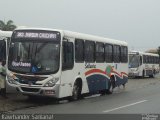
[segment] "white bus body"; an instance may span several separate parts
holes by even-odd
[[[129,53],[129,76],[132,77],[146,77],[144,76],[154,77],[155,75],[155,74],[159,73],[159,56],[158,54],[146,53],[134,51],[130,52]]]
[[[8,62],[7,81],[9,85],[15,87],[22,93],[28,95],[34,95],[49,96],[57,98],[61,98],[70,96],[74,99],[78,99],[81,94],[88,93],[96,93],[100,91],[106,91],[117,86],[125,85],[128,80],[128,47],[127,43],[122,41],[99,37],[85,34],[62,30],[30,28],[24,29],[18,29],[14,31],[11,40]],[[47,58],[47,62],[43,59]],[[110,53],[108,52],[110,49]]]
[[[11,37],[12,33],[12,31],[1,31],[0,29],[0,62],[3,62],[1,61],[5,62],[6,60],[7,52],[9,41]],[[1,64],[0,66],[1,68]]]

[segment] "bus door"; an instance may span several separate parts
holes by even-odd
[[[3,67],[6,63],[6,52],[7,54],[6,49],[6,41],[4,40],[0,40],[0,62],[2,66],[3,64]]]
[[[60,95],[62,97],[68,96],[71,95],[72,91],[72,84],[74,77],[74,73],[73,69],[74,63],[74,59],[73,54],[74,56],[73,47],[73,42],[65,41],[63,41],[62,46],[62,69],[61,80]]]

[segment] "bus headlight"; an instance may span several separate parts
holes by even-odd
[[[49,81],[45,83],[44,87],[53,87],[59,79],[53,79],[49,80]]]
[[[17,82],[14,80],[9,80],[7,81],[11,84],[13,84],[17,85]]]
[[[7,79],[10,84],[14,84],[17,85],[17,83],[16,79],[13,79],[15,78],[9,75],[7,75]]]

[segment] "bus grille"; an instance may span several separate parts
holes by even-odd
[[[22,84],[27,84],[32,83],[34,85],[43,85],[41,84],[36,83],[37,81],[41,81],[47,78],[48,77],[40,77],[26,76],[17,75],[15,76],[19,79],[17,81]]]
[[[40,89],[38,88],[31,88],[21,87],[21,89],[25,92],[39,92]]]

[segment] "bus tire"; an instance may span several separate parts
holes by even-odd
[[[75,101],[80,99],[81,97],[82,83],[82,81],[80,80],[76,80],[76,82],[74,84],[73,88],[72,95],[69,100],[71,101]]]
[[[148,77],[153,78],[155,77],[155,70],[151,73],[153,74]]]
[[[143,70],[142,74],[142,78],[145,78],[145,71]]]
[[[125,89],[126,83],[121,85],[123,86],[124,90]]]

